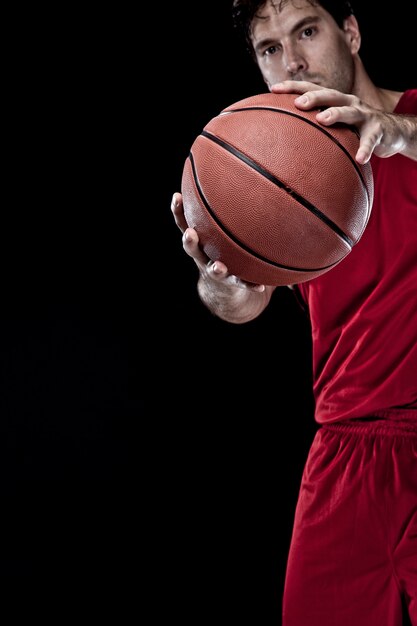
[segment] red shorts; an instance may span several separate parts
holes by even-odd
[[[400,421],[377,420],[352,422],[321,427],[316,434],[304,470],[296,511],[283,600],[283,626],[402,626],[402,610],[409,613],[412,626],[417,626],[417,421]]]

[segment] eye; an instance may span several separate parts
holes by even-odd
[[[310,38],[316,33],[316,29],[312,27],[307,27],[309,28],[304,29],[301,34],[302,38]]]
[[[277,50],[278,50],[277,46],[271,46],[264,50],[263,54],[264,56],[268,56],[276,54]]]

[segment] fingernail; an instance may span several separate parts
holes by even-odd
[[[331,118],[331,114],[330,112],[326,110],[326,111],[319,113],[318,116],[321,120],[326,121],[330,119]]]
[[[294,103],[295,101],[298,105],[299,104],[303,105],[308,103],[308,98],[304,95],[295,98]]]

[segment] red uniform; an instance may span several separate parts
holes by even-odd
[[[296,513],[284,597],[283,626],[402,626],[401,604],[407,605],[413,626],[417,626],[417,162],[400,155],[383,159],[372,156],[375,194],[371,216],[363,236],[346,259],[326,274],[296,287],[307,304],[311,321],[313,344],[313,379],[317,421],[321,426],[312,445],[303,476]],[[394,112],[402,114],[417,114],[417,88],[404,93]]]

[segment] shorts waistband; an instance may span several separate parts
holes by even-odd
[[[325,430],[359,434],[364,435],[406,436],[417,439],[417,421],[413,419],[411,420],[389,420],[378,417],[373,418],[359,419],[354,419],[336,423],[324,424],[320,427]]]

